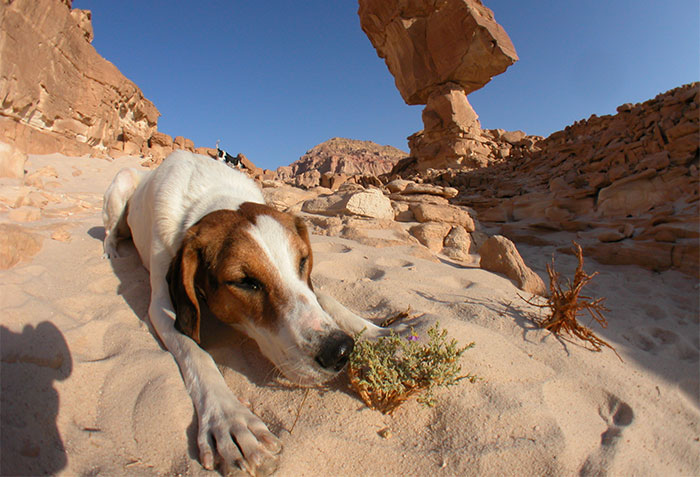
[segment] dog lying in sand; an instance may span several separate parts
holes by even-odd
[[[353,335],[363,330],[365,337],[378,337],[387,331],[352,313],[331,297],[314,292],[310,277],[313,261],[307,228],[301,219],[267,206],[257,185],[243,173],[210,158],[183,151],[171,153],[155,171],[120,170],[104,195],[103,216],[105,231],[104,251],[107,257],[117,257],[118,240],[131,237],[143,263],[150,273],[151,298],[148,313],[155,331],[176,360],[196,411],[198,422],[197,442],[202,466],[212,470],[218,461],[225,473],[238,467],[254,475],[268,475],[276,469],[281,444],[260,419],[241,403],[227,386],[210,355],[199,346],[201,309],[206,305],[217,319],[244,332],[256,341],[261,351],[289,380],[302,386],[311,386],[330,380],[343,368],[353,348]]]

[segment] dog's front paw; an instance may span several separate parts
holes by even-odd
[[[241,474],[245,471],[254,476],[266,476],[272,474],[277,468],[279,454],[282,448],[281,441],[268,430],[267,426],[229,391],[226,395],[214,397],[198,410],[199,427],[198,432],[198,443],[201,464],[207,469],[213,470],[218,461],[224,475],[232,475]]]
[[[103,246],[103,253],[102,257],[105,259],[111,259],[121,257],[117,250],[117,246],[110,241],[106,241]]]

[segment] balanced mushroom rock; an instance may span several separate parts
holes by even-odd
[[[483,147],[479,140],[480,127],[477,116],[467,101],[466,95],[484,86],[494,76],[502,73],[518,59],[514,46],[504,29],[495,21],[493,13],[478,0],[359,0],[359,13],[361,25],[380,57],[384,59],[405,102],[410,105],[427,104],[423,114],[424,130],[410,137],[411,155],[423,163],[421,168],[462,166],[479,167],[486,164],[480,158]],[[432,164],[424,164],[431,158]]]
[[[362,30],[366,33],[380,57],[384,58],[402,96],[408,105],[426,104],[430,96],[440,85],[450,82],[459,84],[467,94],[479,89],[489,82],[492,77],[503,72],[518,59],[514,46],[504,29],[495,21],[493,13],[478,0],[359,0],[359,13]]]

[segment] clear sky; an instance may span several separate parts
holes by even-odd
[[[375,141],[408,150],[406,137],[422,128],[421,106],[405,106],[391,76],[360,27],[356,1],[348,0],[224,0],[198,1],[74,0],[73,7],[92,10],[96,50],[136,83],[161,112],[159,131],[192,139],[197,146],[213,147],[218,139],[229,152],[243,152],[260,167],[273,168],[290,163],[319,143],[336,136]],[[521,60],[469,98],[484,128],[501,128],[545,136],[591,114],[612,114],[621,103],[646,101],[661,92],[700,79],[700,2],[696,0],[598,0],[582,1],[554,0],[483,0],[511,37]]]

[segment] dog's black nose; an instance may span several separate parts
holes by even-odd
[[[339,372],[347,362],[354,346],[354,339],[345,333],[340,331],[335,331],[326,337],[322,344],[319,352],[315,359],[321,367],[328,369],[332,369]]]

